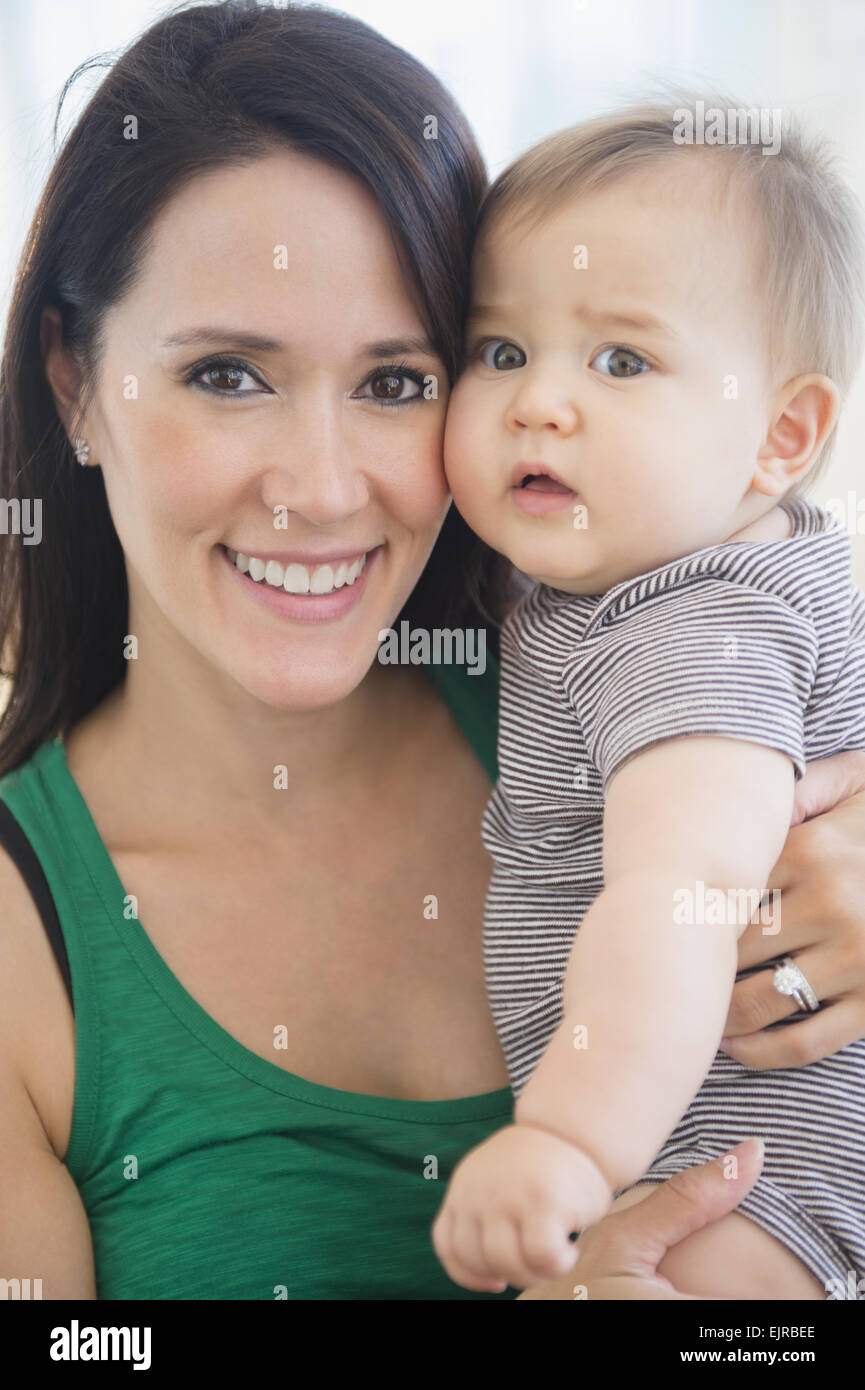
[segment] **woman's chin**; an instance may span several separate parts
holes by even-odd
[[[375,648],[362,654],[348,652],[304,657],[303,653],[289,663],[283,657],[271,664],[244,664],[243,669],[238,669],[236,662],[232,662],[229,674],[255,701],[275,711],[290,713],[310,712],[335,706],[352,694],[365,678],[375,660]]]

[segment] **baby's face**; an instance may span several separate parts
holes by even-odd
[[[722,206],[714,179],[699,160],[689,158],[675,167],[657,165],[613,185],[572,199],[527,230],[507,218],[493,224],[476,251],[466,370],[453,390],[446,427],[445,466],[456,505],[473,529],[525,573],[572,593],[600,593],[621,580],[728,537],[746,522],[758,450],[767,435],[770,388],[764,363],[764,327],[752,265],[753,225],[737,196]],[[520,483],[546,467],[558,480]],[[587,268],[575,268],[575,248],[586,247]]]

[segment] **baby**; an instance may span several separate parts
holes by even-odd
[[[865,597],[852,584],[847,531],[798,491],[829,454],[840,405],[861,356],[861,231],[854,202],[818,147],[791,124],[771,153],[752,143],[689,144],[679,138],[683,112],[653,104],[589,122],[543,141],[498,177],[481,211],[464,371],[452,394],[446,432],[446,471],[456,506],[474,530],[534,581],[502,627],[499,780],[483,817],[483,840],[494,861],[483,930],[488,993],[516,1099],[513,1122],[467,1155],[455,1170],[433,1230],[434,1248],[453,1280],[472,1289],[522,1288],[566,1273],[575,1262],[573,1234],[752,1134],[766,1139],[763,1175],[737,1211],[699,1234],[699,1257],[676,1267],[681,1291],[717,1298],[854,1298],[865,1266],[865,1041],[796,1070],[750,1070],[719,1049],[736,973],[737,946],[787,836],[796,782],[808,761],[865,745]],[[820,1001],[789,957],[774,982],[806,1016]],[[756,920],[786,949],[778,908]]]

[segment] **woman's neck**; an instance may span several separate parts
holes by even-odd
[[[418,702],[430,688],[422,673],[411,668],[387,668],[375,662],[360,685],[335,705],[308,711],[285,711],[266,706],[226,679],[196,693],[174,663],[131,662],[125,681],[69,733],[66,744],[70,769],[87,797],[88,784],[105,804],[121,807],[126,839],[141,843],[159,825],[166,839],[179,846],[209,831],[216,843],[226,835],[266,835],[283,818],[325,816],[335,803],[367,799],[376,778],[418,728]]]

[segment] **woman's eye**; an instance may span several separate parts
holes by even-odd
[[[622,347],[612,347],[603,350],[594,358],[591,365],[602,363],[604,359],[608,359],[608,366],[602,366],[601,370],[616,378],[621,379],[643,374],[645,370],[652,370],[647,362],[637,354]]]
[[[259,393],[247,387],[241,388],[244,377],[260,388],[261,383],[243,363],[232,361],[212,361],[195,368],[186,380],[212,392],[225,396],[230,394],[239,395]]]
[[[419,372],[401,367],[387,367],[374,374],[362,385],[367,389],[361,394],[360,399],[371,399],[382,405],[398,405],[421,399],[424,376]]]
[[[504,371],[514,369],[525,365],[527,360],[522,350],[514,344],[506,341],[498,340],[486,344],[481,350],[480,357],[484,365],[498,371]]]

